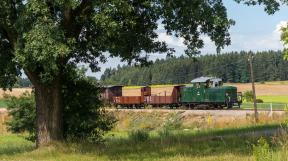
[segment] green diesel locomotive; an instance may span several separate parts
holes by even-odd
[[[223,107],[231,108],[238,105],[239,109],[242,102],[242,94],[239,92],[237,92],[237,88],[233,86],[223,86],[223,84],[222,80],[218,78],[208,77],[201,77],[191,81],[192,85],[182,87],[180,100],[181,104],[187,107],[192,108],[206,108],[204,109],[213,108],[225,108]]]

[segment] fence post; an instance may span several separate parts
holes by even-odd
[[[272,117],[273,111],[273,105],[274,104],[270,103],[270,110],[269,117]]]

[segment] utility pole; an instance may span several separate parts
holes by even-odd
[[[251,79],[252,85],[253,99],[254,105],[255,121],[257,123],[259,121],[257,108],[256,97],[255,87],[254,78],[253,66],[252,61],[253,58],[252,53],[249,57],[248,62],[249,60],[250,68]]]

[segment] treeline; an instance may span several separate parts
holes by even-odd
[[[283,54],[279,51],[268,51],[264,52],[258,52],[254,53],[250,52],[232,52],[224,54],[214,55],[206,55],[197,57],[196,59],[182,56],[177,58],[174,57],[165,59],[157,60],[151,65],[146,67],[132,66],[125,66],[114,68],[107,68],[101,78],[101,82],[105,85],[139,85],[162,84],[173,84],[188,83],[193,79],[202,76],[213,76],[222,78],[224,82],[242,83],[246,83],[250,81],[250,72],[248,58],[251,53],[253,56],[253,62],[255,77],[255,81],[259,82],[270,81],[288,80],[288,61],[283,60]]]

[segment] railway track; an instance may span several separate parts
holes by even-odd
[[[131,111],[136,110],[140,111],[144,110],[143,111],[147,110],[152,111],[150,110],[154,111],[152,110],[159,111],[157,110],[162,111],[208,111],[206,112],[211,111],[228,111],[226,112],[233,111],[253,111],[254,113],[254,109],[253,108],[245,109],[238,108],[232,109],[176,109],[162,108],[158,108],[146,109],[142,108],[138,109],[139,108],[135,109],[137,108],[134,109],[122,108],[115,109],[111,108],[106,108],[109,110],[127,110]],[[257,111],[268,112],[270,112],[271,110],[269,109],[257,109]],[[286,111],[282,109],[274,109],[276,110],[272,110],[274,112],[278,112],[276,111],[282,112]]]

